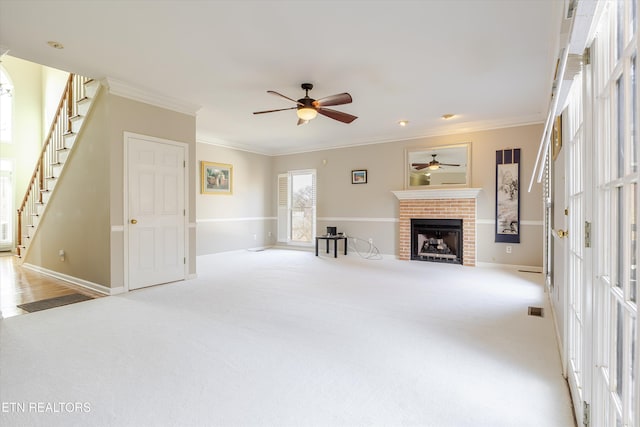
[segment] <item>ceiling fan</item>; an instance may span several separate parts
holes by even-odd
[[[430,162],[426,163],[412,163],[411,166],[415,168],[417,170],[421,170],[427,168],[431,170],[435,170],[439,169],[443,166],[447,166],[458,167],[461,165],[457,164],[453,164],[441,163],[438,161],[436,159],[437,154],[432,154],[432,158],[433,158]]]
[[[301,86],[306,92],[303,98],[295,100],[272,90],[268,90],[267,93],[273,94],[293,102],[298,106],[288,108],[262,111],[255,112],[252,114],[261,114],[287,110],[297,109],[298,125],[304,124],[316,117],[318,113],[325,116],[344,123],[352,123],[357,117],[349,114],[324,107],[328,106],[341,105],[351,103],[352,99],[351,95],[347,93],[343,93],[330,96],[315,100],[309,97],[308,92],[313,88],[313,84],[304,82]]]

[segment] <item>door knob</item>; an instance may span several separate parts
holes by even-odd
[[[560,229],[556,231],[557,236],[560,238],[564,238],[568,237],[568,230],[564,230]]]
[[[135,219],[131,219],[130,223],[133,224],[137,224],[137,220]]]

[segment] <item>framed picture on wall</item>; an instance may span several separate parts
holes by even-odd
[[[367,182],[367,170],[352,170],[352,184],[366,184]]]
[[[228,195],[232,194],[233,182],[233,166],[229,164],[201,161],[201,194],[224,194]]]

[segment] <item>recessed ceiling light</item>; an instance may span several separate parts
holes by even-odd
[[[397,122],[399,126],[404,127],[408,125],[409,121],[407,120],[401,120]]]
[[[456,116],[453,114],[445,114],[441,116],[443,119],[447,120],[452,118]]]
[[[61,43],[54,41],[48,41],[47,44],[51,47],[57,49],[63,49],[64,47]]]

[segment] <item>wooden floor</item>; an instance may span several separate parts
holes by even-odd
[[[17,305],[75,293],[79,293],[96,298],[104,296],[104,295],[70,283],[47,276],[21,266],[18,259],[10,253],[0,253],[0,312],[4,318],[28,313],[17,307]]]

